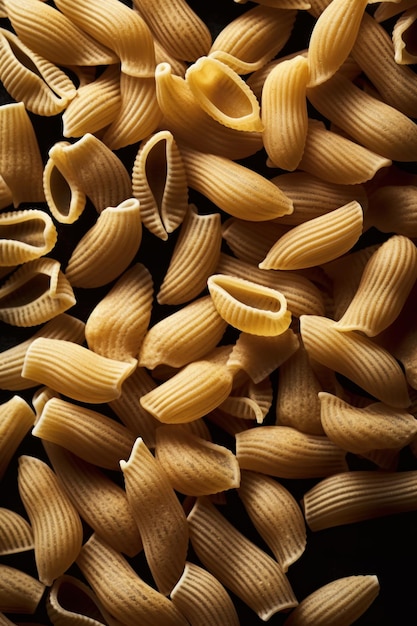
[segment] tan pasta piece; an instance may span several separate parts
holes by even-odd
[[[235,455],[225,447],[213,443],[195,435],[182,426],[176,425],[165,425],[158,428],[156,432],[156,457],[163,468],[173,488],[182,494],[195,496],[208,495],[238,487],[240,482],[240,469]]]
[[[42,186],[42,179],[43,165],[36,135],[31,121],[23,103],[15,103],[5,104],[0,107],[0,173],[3,185],[5,188],[7,205],[13,202],[15,208],[22,202],[43,202],[45,198]]]
[[[361,470],[359,471],[339,473],[324,479],[317,484],[305,494],[302,501],[306,521],[312,532],[336,526],[355,523],[384,516],[416,510],[417,472],[412,470],[399,472],[382,472]]]
[[[199,295],[206,287],[208,277],[215,271],[219,258],[222,238],[221,229],[221,213],[199,214],[195,205],[190,205],[183,223],[171,257],[169,265],[157,295],[158,304],[168,304],[173,305],[186,303]]]
[[[162,465],[153,456],[142,439],[138,438],[127,461],[121,461],[120,466],[124,475],[126,492],[143,542],[143,546],[148,565],[159,591],[165,595],[170,593],[180,577],[184,569],[187,553],[189,536],[187,522],[184,511],[170,483],[169,478]]]
[[[376,575],[355,575],[337,579],[321,587],[303,599],[284,622],[284,626],[311,626],[321,623],[331,626],[349,626],[357,620],[368,609],[379,593],[379,582]]]
[[[0,389],[15,390],[21,390],[39,385],[36,381],[32,381],[22,378],[21,374],[27,349],[28,349],[33,340],[39,337],[47,337],[66,340],[81,344],[84,340],[84,323],[80,320],[65,313],[56,316],[48,322],[30,338],[0,353]]]
[[[290,427],[277,425],[270,426],[259,426],[237,434],[236,439],[236,455],[242,470],[246,469],[282,478],[312,478],[326,476],[345,471],[347,467],[345,458],[346,452],[337,446],[325,436],[313,435],[302,433]]]
[[[376,189],[370,196],[370,204],[366,218],[369,224],[376,227],[380,231],[386,233],[390,233],[394,232],[401,235],[412,238],[417,237],[417,212],[416,208],[417,192],[417,186],[413,185],[387,185]]]
[[[142,227],[140,219],[140,205],[138,199],[130,198],[113,207],[109,207],[103,210],[93,227],[83,236],[74,249],[66,267],[66,276],[74,287],[91,288],[102,286],[117,278],[126,270],[138,251],[142,237]]]
[[[296,606],[297,602],[288,580],[280,565],[243,535],[229,522],[224,518],[207,498],[198,498],[188,517],[191,541],[194,549],[203,565],[226,587],[236,595],[265,621],[276,613]]]
[[[326,81],[336,72],[348,56],[355,42],[365,8],[368,0],[359,0],[352,2],[345,0],[333,0],[324,10],[318,18],[313,28],[309,43],[308,53],[309,75],[309,88]]]
[[[33,533],[29,523],[20,515],[14,511],[3,507],[0,507],[0,555],[14,554],[30,550],[34,548]]]
[[[130,197],[132,192],[130,176],[121,160],[101,141],[89,132],[79,140],[72,144],[68,142],[56,142],[49,152],[49,158],[44,171],[44,184],[45,196],[50,210],[53,216],[58,222],[70,224],[78,219],[85,207],[87,196],[91,201],[99,214],[106,208],[119,204]],[[108,182],[103,186],[103,180]]]
[[[2,209],[12,204],[13,202],[13,198],[12,193],[10,189],[6,183],[3,177],[3,176],[0,175],[0,208]],[[7,105],[2,105],[5,106]]]
[[[34,614],[42,598],[45,589],[45,585],[35,578],[26,573],[8,565],[0,564],[0,610],[9,613],[17,613]],[[3,622],[6,624],[12,624],[12,622]]]
[[[247,280],[220,274],[216,274],[209,277],[207,282],[209,291],[215,306],[221,316],[229,324],[240,330],[251,334],[263,336],[276,336],[287,330],[291,322],[291,312],[287,310],[287,302],[285,296],[280,292]]]
[[[87,462],[60,446],[44,440],[44,445],[55,472],[63,485],[70,500],[81,516],[96,533],[118,552],[122,552],[132,557],[138,553],[142,547],[140,535],[124,490],[116,484],[95,466]]]
[[[409,412],[394,409],[382,403],[375,403],[363,408],[356,408],[336,396],[328,393],[320,392],[319,397],[321,412],[321,421],[327,436],[338,446],[350,452],[357,454],[376,449],[393,449],[398,450],[409,444],[417,436],[417,421]]]
[[[400,0],[396,3],[387,0],[379,4],[376,9],[374,16],[377,22],[383,22],[400,13],[401,13],[415,5],[415,0]]]
[[[16,101],[24,103],[26,109],[38,115],[51,116],[56,115],[61,112],[75,95],[76,89],[70,78],[55,65],[30,49],[11,31],[0,28],[0,76],[5,88]]]
[[[66,340],[39,337],[32,342],[26,354],[22,372],[22,376],[49,386],[53,389],[75,400],[88,403],[100,403],[110,401],[120,396],[122,383],[135,369],[136,361],[125,362],[112,359],[99,355],[84,347]]]
[[[76,301],[71,285],[61,270],[59,262],[51,258],[43,257],[26,263],[19,267],[5,282],[0,289],[0,320],[15,326],[28,327],[38,325],[48,321],[72,307]]]
[[[231,217],[222,223],[222,235],[228,246],[237,258],[253,265],[258,265],[266,255],[269,250],[282,235],[289,231],[289,227],[280,223],[281,217],[275,220],[271,220],[256,222]]]
[[[257,530],[271,550],[284,572],[301,557],[305,549],[306,543],[306,532],[304,519],[300,508],[295,499],[287,489],[277,481],[267,476],[245,470],[241,474],[241,481],[238,493],[248,514]]]
[[[158,64],[155,70],[156,87],[158,104],[163,114],[165,127],[170,130],[178,141],[185,143],[195,150],[216,154],[232,159],[244,158],[257,152],[262,146],[262,140],[260,132],[246,131],[240,131],[226,127],[209,116],[201,107],[184,78],[174,75],[171,66],[167,61]]]
[[[170,595],[174,604],[188,620],[190,624],[198,625],[209,624],[213,626],[239,626],[239,619],[232,600],[223,586],[211,573],[191,562],[187,561],[182,575]]]
[[[273,246],[265,258],[259,265],[260,269],[270,269],[293,270],[311,267],[330,261],[349,251],[357,241],[362,233],[363,225],[363,215],[362,206],[355,200],[339,208],[295,226],[289,232],[284,234]]]
[[[210,56],[216,58],[229,65],[232,69],[240,74],[248,74],[259,69],[279,53],[289,38],[293,27],[297,11],[290,9],[279,9],[267,6],[258,6],[250,9],[226,25],[220,32],[214,41],[209,52]]]
[[[40,581],[48,586],[70,566],[78,556],[82,543],[83,530],[79,516],[62,487],[56,476],[46,463],[34,457],[24,455],[19,457],[18,482],[19,493],[30,520],[34,535],[35,559]]]
[[[137,357],[144,336],[148,328],[151,315],[153,294],[153,283],[151,275],[143,264],[137,263],[128,269],[118,280],[102,300],[94,307],[86,321],[85,334],[88,348],[104,356],[121,361],[128,361]],[[123,309],[123,316],[119,311]]]
[[[262,121],[264,125],[263,140],[265,149],[271,161],[279,168],[292,171],[296,169],[301,159],[303,151],[308,128],[308,119],[306,97],[306,87],[309,76],[309,68],[307,58],[298,55],[275,66],[267,76],[262,91]]]
[[[167,626],[187,626],[187,621],[169,600],[165,596],[143,581],[123,556],[106,544],[104,540],[93,534],[84,545],[77,560],[77,564],[98,598],[109,613],[123,624],[127,626],[155,626],[155,624],[163,624]]]
[[[411,240],[401,235],[394,235],[379,247],[370,258],[365,267],[357,290],[347,309],[336,325],[337,329],[344,332],[352,330],[360,331],[369,336],[377,335],[390,325],[397,317],[406,301],[417,278],[417,248]]]
[[[86,33],[75,25],[68,17],[45,2],[39,4],[37,0],[4,0],[8,16],[15,31],[22,42],[32,50],[55,64],[67,66],[72,65],[91,66],[98,65],[105,65],[118,62],[118,56],[110,50],[101,45]],[[76,40],[77,46],[73,45]]]
[[[149,329],[142,343],[138,359],[141,366],[153,369],[162,363],[175,367],[181,367],[202,357],[215,347],[221,339],[227,327],[227,323],[218,313],[210,296],[204,296],[197,299],[161,320]]]
[[[401,65],[414,64],[417,62],[417,49],[414,42],[416,32],[417,12],[417,8],[413,7],[399,16],[394,26],[392,33],[392,38],[395,51],[395,59],[396,63]]]
[[[260,382],[256,383],[249,379],[245,380],[242,384],[236,384],[228,398],[221,404],[219,408],[229,414],[237,418],[243,419],[254,420],[258,423],[262,423],[269,411],[272,405],[273,393],[272,385],[268,376]]]
[[[17,265],[45,255],[52,250],[55,245],[57,238],[57,232],[53,222],[49,214],[42,210],[33,209],[0,213],[0,265],[5,266]]]
[[[155,235],[164,240],[168,240],[168,234],[172,233],[182,222],[187,211],[188,199],[188,191],[185,170],[175,138],[169,130],[161,130],[142,143],[137,153],[133,167],[132,176],[133,196],[140,201],[142,224]],[[165,171],[165,176],[161,176],[161,171]]]

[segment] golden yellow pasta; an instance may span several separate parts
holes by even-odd
[[[30,209],[3,213],[0,214],[0,265],[5,266],[11,266],[26,262],[45,255],[52,250],[55,245],[57,238],[57,232],[53,222],[49,214],[44,211],[35,209]]]
[[[0,564],[0,610],[9,613],[22,613],[31,614],[35,613],[43,595],[45,589],[45,585],[35,578],[22,571],[8,565]],[[5,620],[4,624],[11,624],[13,623]]]
[[[14,554],[34,549],[33,532],[27,520],[13,510],[4,507],[0,507],[0,555]]]
[[[400,0],[396,3],[387,0],[379,4],[376,9],[374,16],[377,22],[383,22],[388,19],[410,8],[415,4],[415,0]]]
[[[272,405],[273,391],[271,382],[268,376],[259,382],[255,383],[250,379],[245,377],[244,381],[240,384],[239,376],[236,376],[234,387],[228,398],[222,402],[219,408],[228,414],[241,419],[254,420],[258,423],[263,423]],[[228,362],[230,366],[230,358]]]
[[[255,223],[247,220],[231,217],[223,222],[222,229],[222,235],[228,246],[237,258],[253,265],[258,265],[266,255],[269,250],[281,236],[290,230],[288,226],[281,224],[281,216],[275,220],[260,221]]]
[[[417,50],[414,41],[416,31],[417,11],[416,7],[414,6],[399,16],[394,26],[392,34],[392,38],[395,51],[395,59],[396,63],[401,65],[414,64],[417,62]]]

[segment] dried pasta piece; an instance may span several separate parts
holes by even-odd
[[[300,325],[302,339],[310,357],[350,379],[378,400],[397,408],[404,408],[410,405],[406,381],[403,373],[397,362],[391,354],[368,338],[353,331],[343,333],[337,330],[337,323],[332,320],[318,316],[301,316]]]
[[[375,227],[380,231],[386,233],[395,233],[408,237],[413,238],[417,237],[417,213],[416,209],[417,191],[417,186],[413,185],[388,185],[377,188],[370,196],[370,204],[366,218],[369,224]]]
[[[344,332],[352,330],[360,331],[369,336],[377,335],[390,325],[397,317],[406,301],[417,278],[417,248],[411,240],[401,235],[394,235],[379,247],[369,259],[364,269],[358,289],[345,312],[336,325],[337,329]]]
[[[309,120],[309,126],[302,159],[299,164],[299,169],[303,170],[328,182],[340,184],[359,184],[371,179],[381,169],[391,165],[391,160],[381,156],[354,142],[325,128],[323,124],[315,120]]]
[[[256,222],[231,217],[224,221],[222,227],[222,235],[228,246],[237,258],[253,265],[258,265],[266,255],[269,250],[279,238],[289,230],[289,227],[280,223],[281,217],[275,220],[271,220]]]
[[[220,32],[214,41],[210,49],[209,55],[229,65],[232,69],[240,74],[248,74],[259,69],[279,53],[289,39],[294,24],[297,11],[292,9],[279,9],[267,6],[255,6],[227,24]]]
[[[269,477],[250,471],[244,470],[241,474],[241,481],[238,493],[248,514],[257,530],[271,550],[284,572],[302,556],[306,546],[306,530],[303,515],[299,506],[295,499],[287,489],[277,481]]]
[[[417,436],[417,422],[413,416],[405,410],[401,411],[388,406],[382,403],[375,403],[363,408],[356,408],[336,396],[328,393],[320,392],[319,397],[321,413],[321,421],[327,436],[338,446],[348,451],[356,454],[365,453],[370,450],[379,449],[393,449],[398,450],[409,444]]]
[[[203,565],[226,587],[236,595],[265,621],[279,611],[283,611],[296,606],[297,602],[287,577],[278,563],[248,539],[220,514],[213,504],[206,498],[198,498],[188,517],[191,541],[194,549]]]
[[[304,598],[285,621],[284,626],[312,626],[319,623],[324,623],[328,626],[349,626],[363,615],[378,595],[380,587],[377,575],[355,575],[337,579],[319,588]]]
[[[236,455],[242,470],[246,469],[282,478],[312,478],[326,476],[345,471],[347,467],[345,458],[346,452],[337,446],[325,436],[302,433],[291,427],[278,425],[260,426],[236,434]]]
[[[81,548],[83,532],[80,518],[54,473],[46,463],[34,457],[24,455],[19,457],[18,480],[19,493],[30,520],[34,535],[35,557],[39,580],[46,585],[50,586],[55,579],[64,573],[77,557]]]
[[[138,553],[142,547],[140,535],[124,490],[116,484],[95,466],[87,462],[60,446],[44,440],[44,445],[55,472],[63,485],[70,500],[81,516],[96,533],[118,552],[122,552],[132,557]]]
[[[260,269],[296,270],[315,266],[333,260],[350,250],[357,241],[362,233],[363,225],[363,211],[360,204],[355,200],[339,208],[295,226],[287,233],[283,235],[272,247],[264,259],[259,265]]]
[[[57,316],[48,322],[30,338],[0,353],[0,389],[14,390],[15,391],[30,388],[38,385],[37,381],[32,381],[22,378],[21,374],[27,349],[28,349],[33,340],[39,337],[45,337],[61,339],[81,344],[84,340],[84,323],[80,320],[65,313]]]
[[[77,560],[77,564],[90,585],[102,604],[112,616],[127,626],[135,626],[139,623],[144,626],[155,626],[155,624],[163,624],[167,626],[187,626],[187,621],[170,601],[165,596],[143,581],[133,568],[121,554],[111,548],[104,540],[93,534],[83,546]]]
[[[220,274],[216,274],[209,277],[207,282],[209,291],[215,306],[222,318],[229,324],[240,330],[251,334],[263,336],[276,336],[287,330],[291,322],[291,312],[287,310],[287,302],[285,296],[280,292],[247,280]]]
[[[417,502],[416,496],[417,482],[417,473],[413,470],[398,472],[381,472],[360,470],[352,472],[344,472],[326,478],[317,484],[305,494],[302,501],[306,522],[313,532],[336,526],[355,523],[384,516],[416,510]]]
[[[89,403],[100,403],[110,401],[120,396],[122,383],[135,369],[136,361],[124,362],[101,356],[82,346],[66,340],[39,337],[32,342],[26,354],[22,372],[22,376],[49,386],[60,393],[79,401]]]
[[[164,318],[149,329],[142,343],[138,359],[141,366],[153,369],[162,363],[175,367],[181,367],[204,356],[217,345],[226,330],[227,324],[218,313],[210,296],[203,296]]]
[[[348,56],[355,42],[365,8],[368,0],[359,0],[355,2],[349,2],[345,0],[333,0],[323,11],[316,21],[310,37],[308,53],[309,75],[309,88],[325,82],[336,72]]]
[[[174,604],[188,620],[190,624],[195,625],[205,623],[215,626],[239,626],[239,619],[236,610],[230,597],[221,583],[209,572],[191,562],[187,561],[182,575],[170,595]]]
[[[148,77],[153,75],[155,64],[154,46],[151,31],[142,17],[130,8],[117,0],[79,0],[76,5],[70,0],[57,0],[54,5],[77,26],[103,45],[115,52],[121,62],[121,71],[132,76]]]
[[[83,66],[106,65],[119,62],[117,55],[110,50],[101,45],[86,33],[75,25],[68,17],[45,2],[40,3],[36,0],[4,0],[7,13],[13,28],[21,41],[32,50],[46,59],[58,65],[79,65]],[[73,42],[77,42],[76,47]]]
[[[173,134],[168,130],[160,130],[142,143],[136,155],[132,173],[133,196],[140,201],[141,211],[141,218],[143,225],[155,235],[164,240],[168,240],[168,234],[172,233],[182,222],[187,211],[188,199],[188,191],[185,170],[179,150]],[[165,170],[165,176],[160,175]]]
[[[169,265],[157,295],[158,304],[168,304],[172,305],[183,304],[197,297],[206,287],[208,278],[214,271],[219,260],[222,237],[221,230],[221,213],[199,214],[195,206],[190,204],[183,223],[171,257]]]
[[[153,292],[153,285],[152,278],[147,268],[142,263],[137,263],[124,272],[115,284],[102,300],[94,307],[86,321],[85,334],[88,348],[104,356],[121,361],[128,361],[137,357],[144,336],[147,330],[151,316]],[[122,308],[124,315],[119,315]]]
[[[306,97],[306,87],[309,76],[309,67],[307,59],[303,55],[298,55],[289,60],[283,61],[275,66],[267,76],[262,91],[262,121],[264,125],[263,136],[264,147],[271,161],[279,168],[291,171],[295,170],[301,160],[308,128],[308,119]]]
[[[0,173],[0,210],[12,204],[13,202],[13,198],[12,193],[9,187]],[[2,105],[5,106],[7,105]]]
[[[129,455],[135,439],[134,435],[125,427],[111,418],[96,411],[79,406],[57,397],[53,397],[46,402],[33,430],[32,435],[61,446],[67,449],[89,463],[108,469],[118,469],[119,459]]]
[[[165,595],[170,593],[180,577],[184,569],[188,547],[189,535],[186,517],[183,509],[175,493],[163,466],[151,453],[142,439],[138,438],[127,461],[121,460],[120,465],[125,481],[126,493],[139,529],[147,562],[159,591]]]
[[[395,63],[403,65],[413,64],[417,63],[417,49],[414,43],[416,31],[417,11],[415,6],[401,14],[397,19],[392,32],[392,37],[395,53]]]
[[[383,22],[399,14],[415,5],[415,0],[400,0],[394,3],[388,0],[380,3],[377,7],[374,14],[374,18],[378,23]]]
[[[156,458],[163,468],[173,488],[182,494],[195,496],[208,495],[238,487],[240,482],[240,470],[235,455],[225,447],[206,440],[190,432],[182,426],[176,425],[165,425],[158,428],[156,432]]]
[[[0,509],[0,555],[14,554],[30,550],[34,548],[33,533],[29,523],[20,515],[13,510],[2,507]]]
[[[0,78],[7,92],[18,102],[24,103],[26,109],[38,115],[47,116],[53,116],[61,112],[75,95],[76,89],[70,78],[58,67],[29,48],[11,31],[0,28]]]
[[[109,207],[103,210],[93,227],[83,236],[74,249],[66,267],[66,276],[74,287],[90,288],[103,286],[120,276],[128,267],[138,251],[142,237],[142,227],[140,219],[140,204],[136,198],[130,198],[113,207]]]
[[[263,131],[263,125],[261,120],[259,103],[255,95],[246,83],[231,67],[212,57],[202,56],[188,68],[185,74],[185,79],[202,109],[215,120],[228,127],[243,131]]]
[[[85,207],[87,196],[91,201],[99,214],[106,208],[119,204],[130,197],[132,192],[130,176],[121,160],[101,141],[91,133],[87,133],[81,139],[74,143],[64,142],[56,142],[49,152],[49,158],[44,171],[44,184],[45,196],[50,210],[53,216],[58,222],[70,224],[78,219]],[[103,186],[103,180],[108,181]]]
[[[4,194],[6,191],[6,201],[9,205],[12,201],[15,208],[22,202],[43,202],[45,198],[42,186],[42,179],[43,165],[37,138],[31,121],[23,103],[18,101],[17,103],[3,104],[0,108],[0,172]]]
[[[9,613],[17,613],[34,614],[42,598],[45,588],[44,584],[30,575],[13,567],[1,563],[0,568],[0,610]],[[5,622],[5,624],[12,624],[12,622]]]
[[[30,209],[3,213],[0,213],[0,265],[5,266],[17,265],[45,255],[52,250],[55,245],[57,238],[57,232],[51,217],[45,211],[36,209]]]
[[[220,409],[233,416],[242,419],[254,420],[259,424],[263,423],[272,405],[273,393],[272,385],[268,376],[256,384],[250,379],[245,380],[242,384],[236,384],[229,397],[220,405]],[[228,363],[230,367],[230,357]]]

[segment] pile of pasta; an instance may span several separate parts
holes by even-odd
[[[326,582],[301,598],[291,580],[314,532],[417,509],[417,469],[402,470],[401,455],[417,455],[417,247],[417,123],[417,95],[416,0],[383,1],[375,5],[364,0],[264,0],[233,8],[233,16],[216,32],[186,0],[53,0],[0,0],[0,80],[7,94],[0,108],[0,317],[4,339],[15,337],[0,353],[0,477],[3,489],[0,504],[0,625],[14,624],[13,615],[31,614],[52,624],[233,626],[269,620],[287,626],[348,625],[361,618],[379,594],[378,572],[355,571],[338,579],[326,571]],[[6,559],[24,554],[20,569]],[[11,489],[15,507],[5,505]],[[296,48],[301,31],[306,48]]]

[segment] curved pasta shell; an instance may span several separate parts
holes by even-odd
[[[415,4],[414,0],[399,0],[399,2],[391,3],[393,2],[385,2],[382,4],[377,6],[374,16],[375,19],[378,23],[383,22],[400,13],[410,8]]]
[[[222,237],[221,232],[221,217],[219,213],[205,214],[198,214],[195,206],[191,205],[188,210],[183,223],[166,273],[157,296],[158,304],[182,304],[198,296],[206,287],[208,278],[214,271],[219,260]]]
[[[239,626],[239,619],[232,601],[222,584],[209,572],[191,562],[186,562],[183,574],[172,591],[170,596],[174,604],[188,620],[190,624],[197,623],[202,619],[213,626]]]
[[[54,64],[37,54],[29,48],[12,32],[5,29],[0,29],[0,78],[8,92],[17,102],[22,102],[29,111],[38,115],[47,116],[52,116],[61,112],[75,95],[76,89],[69,77]]]
[[[164,116],[164,124],[173,134],[177,140],[190,146],[194,149],[216,154],[232,159],[244,158],[257,152],[262,146],[261,134],[257,132],[240,131],[226,127],[213,119],[202,109],[186,81],[179,76],[175,76],[169,63],[164,62],[158,64],[155,70],[156,87],[158,104]]]
[[[51,217],[45,211],[34,209],[0,213],[0,265],[8,266],[21,264],[39,257],[45,255],[53,249],[57,239],[57,232]]]
[[[263,131],[263,124],[260,117],[260,108],[257,98],[245,81],[231,68],[226,64],[212,57],[202,56],[186,70],[185,79],[202,109],[215,120],[228,127],[244,131]]]
[[[225,447],[213,443],[191,433],[184,428],[177,425],[164,425],[156,430],[156,458],[161,464],[173,488],[183,494],[196,496],[212,494],[238,487],[240,482],[240,470],[235,455]]]
[[[35,414],[29,405],[19,396],[15,395],[8,401],[0,405],[0,479],[3,477],[12,458],[25,436],[33,425],[35,421]]]
[[[308,126],[308,119],[306,97],[306,87],[309,75],[308,61],[305,57],[298,55],[275,66],[267,76],[262,91],[262,121],[264,126],[263,141],[265,149],[269,157],[276,167],[291,171],[296,169],[302,157]]]
[[[66,268],[66,276],[73,286],[86,288],[99,287],[104,285],[119,277],[127,268],[135,256],[139,248],[142,237],[142,227],[140,219],[140,208],[139,201],[133,197],[122,202],[115,207],[109,207],[103,210],[95,224],[80,240],[73,251]]]
[[[137,438],[128,461],[121,461],[120,466],[124,476],[127,496],[140,531],[146,558],[156,584],[161,593],[165,595],[171,592],[183,572],[187,553],[189,536],[187,522],[184,511],[171,485],[162,465],[153,456],[144,443],[142,439]]]
[[[384,330],[396,319],[404,305],[417,278],[417,248],[411,240],[401,235],[394,235],[379,247],[369,259],[364,269],[358,289],[344,314],[337,323],[337,329],[341,331],[358,330],[369,336],[375,336]]]
[[[105,65],[118,62],[118,56],[101,45],[77,26],[61,12],[44,2],[40,3],[36,0],[4,0],[8,16],[15,31],[22,42],[32,50],[57,65],[79,65],[84,66]],[[76,40],[77,45],[73,46]]]
[[[112,419],[93,410],[78,406],[54,396],[46,402],[33,430],[32,435],[61,446],[67,449],[89,463],[109,469],[118,469],[119,459],[129,455],[135,438],[131,432],[119,423]]]
[[[297,604],[296,600],[287,577],[278,563],[243,535],[228,521],[224,518],[207,498],[198,498],[188,517],[191,541],[194,549],[203,565],[226,587],[236,595],[265,621],[277,612],[289,609]]]
[[[306,544],[306,530],[303,515],[299,506],[295,499],[287,489],[277,481],[267,476],[244,470],[241,474],[241,481],[238,493],[248,514],[257,530],[271,550],[284,572],[288,570],[289,566],[298,560],[304,552]]]
[[[393,29],[392,37],[395,53],[395,62],[402,65],[413,64],[417,63],[417,51],[415,45],[413,45],[413,37],[415,37],[417,16],[417,8],[411,8],[398,17]]]
[[[326,476],[347,470],[347,466],[345,458],[346,452],[337,446],[325,436],[313,435],[302,433],[290,427],[284,426],[259,426],[236,434],[236,455],[242,470],[246,469],[282,478],[310,478]]]
[[[251,334],[265,336],[276,336],[287,330],[291,321],[291,314],[287,309],[287,302],[284,295],[277,290],[271,289],[250,281],[225,275],[217,274],[209,277],[207,284],[215,306],[221,316],[229,324],[240,330]]]
[[[6,281],[0,289],[0,319],[15,326],[29,327],[41,324],[62,313],[74,305],[76,301],[70,284],[61,270],[59,262],[46,256],[26,263],[18,268]]]
[[[12,510],[2,507],[0,509],[0,555],[13,554],[23,552],[34,548],[33,533],[29,523],[20,515]]]
[[[262,423],[270,410],[272,403],[273,394],[272,385],[268,376],[261,381],[255,384],[252,380],[248,380],[244,383],[234,388],[230,396],[220,405],[220,409],[228,414],[241,419],[255,420],[258,423]],[[230,368],[230,357],[228,364]]]
[[[352,248],[362,234],[363,224],[363,209],[357,201],[352,201],[346,205],[296,226],[282,236],[269,251],[265,258],[259,265],[260,269],[270,269],[293,270],[316,266],[339,257]]]
[[[324,10],[318,18],[314,26],[310,37],[308,53],[309,72],[310,76],[309,81],[309,87],[321,84],[330,78],[339,68],[350,53],[355,42],[365,8],[368,0],[358,0],[351,2],[344,0],[333,0]]]
[[[101,403],[110,401],[120,396],[122,383],[132,372],[136,365],[135,361],[125,362],[112,359],[99,355],[84,347],[66,340],[37,337],[31,344],[26,353],[22,372],[22,376],[48,386],[62,394],[79,401],[89,403]]]
[[[408,237],[413,238],[417,237],[417,213],[416,209],[417,193],[417,186],[411,185],[389,185],[380,187],[370,196],[370,206],[366,218],[368,222],[374,226],[380,231],[386,233],[395,233]]]
[[[318,316],[301,316],[300,321],[301,335],[305,346],[311,358],[340,373],[354,382],[380,401],[397,408],[405,408],[410,404],[405,377],[396,360],[385,350],[368,338],[352,331],[343,333],[337,330],[337,323],[332,320]]]
[[[188,206],[188,191],[185,171],[181,156],[174,137],[169,130],[161,130],[142,143],[138,151],[134,162],[132,174],[132,195],[140,201],[141,211],[141,218],[143,225],[155,235],[164,240],[168,240],[168,234],[174,231],[183,221]],[[160,175],[165,170],[165,176]]]
[[[151,275],[144,265],[137,263],[125,272],[107,294],[92,310],[87,320],[85,330],[86,341],[90,349],[104,356],[121,361],[128,361],[137,357],[142,342],[148,327],[151,315],[153,294],[153,284]],[[123,311],[123,316],[119,315],[121,307]]]
[[[284,233],[288,232],[289,228],[280,223],[281,217],[275,221],[271,220],[256,222],[230,217],[222,224],[222,235],[228,246],[237,258],[257,266],[272,246]]]
[[[37,609],[43,595],[45,589],[45,585],[35,578],[26,573],[8,565],[0,564],[0,610],[5,612],[34,614]]]
[[[19,493],[30,520],[34,535],[35,559],[40,581],[49,586],[59,576],[64,573],[77,557],[81,548],[83,532],[80,518],[54,473],[46,463],[33,457],[24,455],[19,457],[18,482]]]
[[[312,626],[318,623],[324,623],[329,626],[349,626],[357,620],[368,609],[379,593],[379,582],[376,575],[356,575],[337,579],[321,587],[303,599],[284,622],[284,626]]]
[[[43,202],[45,198],[42,186],[42,180],[43,164],[36,135],[31,121],[22,102],[5,104],[0,107],[0,172],[6,205],[13,202],[15,208],[22,202]]]
[[[356,408],[336,396],[328,393],[320,392],[319,397],[321,412],[321,422],[328,437],[340,447],[350,452],[358,454],[376,449],[401,449],[410,443],[417,436],[417,423],[414,417],[405,411],[396,410],[382,403],[375,403],[363,408]]]

